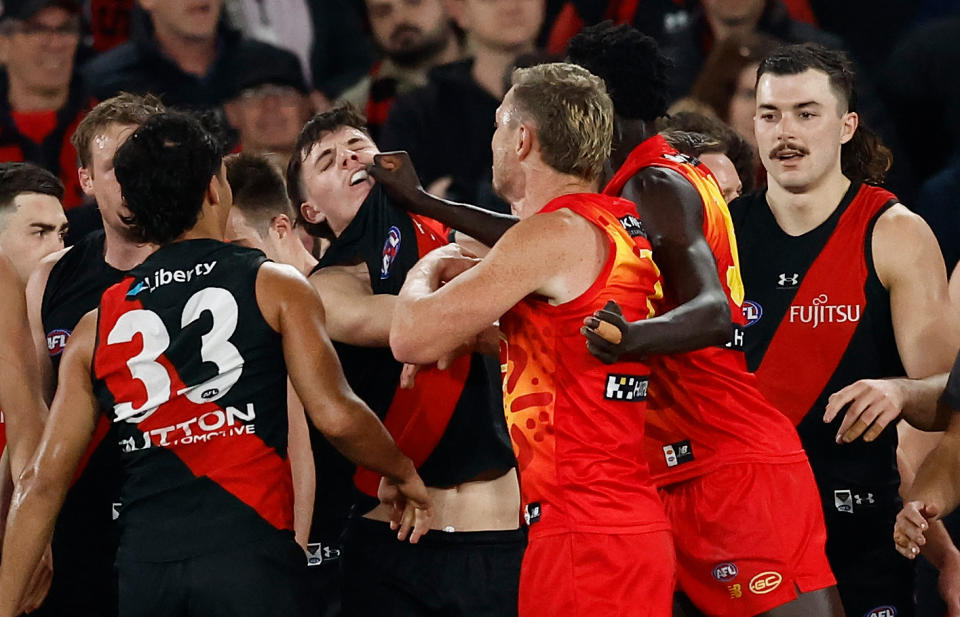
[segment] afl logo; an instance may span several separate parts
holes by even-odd
[[[713,570],[713,576],[717,581],[726,582],[734,579],[738,574],[738,569],[734,563],[727,562],[717,565]]]
[[[875,608],[865,614],[864,617],[895,617],[897,614],[896,608],[890,605],[886,605]]]
[[[743,302],[742,309],[743,314],[746,320],[745,327],[749,327],[756,323],[761,319],[763,312],[761,305],[753,301],[747,300]]]
[[[778,573],[773,571],[767,571],[759,574],[752,578],[749,584],[749,590],[755,594],[761,595],[769,593],[775,590],[780,584],[782,580],[782,576]]]
[[[381,280],[387,279],[390,274],[390,268],[398,253],[401,240],[401,235],[400,231],[396,226],[392,226],[388,231],[387,237],[385,241],[383,249],[380,276]]]
[[[64,349],[68,339],[71,335],[71,331],[63,329],[56,329],[51,331],[47,335],[47,341],[49,356],[54,357],[60,355]]]

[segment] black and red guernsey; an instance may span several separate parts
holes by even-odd
[[[402,451],[414,461],[427,486],[450,487],[475,478],[486,471],[511,469],[515,463],[502,411],[499,364],[495,359],[475,354],[459,357],[448,370],[424,369],[417,375],[413,390],[399,388],[402,364],[395,360],[389,348],[358,347],[335,342],[346,377],[352,388],[382,420]],[[436,221],[406,213],[393,203],[378,185],[373,187],[354,219],[326,252],[317,269],[335,265],[366,264],[373,294],[398,294],[410,269],[426,253],[445,244],[444,231]],[[354,478],[367,506],[373,507],[379,476],[361,469]]]
[[[115,428],[123,472],[120,556],[126,560],[159,561],[183,559],[272,537],[293,536],[293,492],[287,449],[286,373],[280,336],[264,321],[256,301],[255,284],[258,270],[266,259],[261,252],[206,239],[182,241],[163,247],[104,293],[100,305],[96,348],[93,361],[96,393]]]
[[[829,395],[860,379],[904,375],[893,332],[889,294],[877,276],[872,255],[872,233],[878,217],[898,201],[892,193],[874,186],[853,183],[835,211],[822,225],[800,236],[789,236],[779,227],[762,191],[735,201],[731,208],[739,246],[746,297],[745,350],[749,369],[756,371],[764,395],[795,423],[817,477],[828,517],[859,494],[867,506],[897,499],[899,480],[896,459],[897,431],[885,430],[876,441],[836,445],[835,438],[843,413],[830,425],[821,421]]]

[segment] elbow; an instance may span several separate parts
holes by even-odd
[[[711,345],[722,345],[731,341],[733,337],[733,323],[730,306],[725,297],[721,294],[716,298],[711,298],[704,308],[704,333],[709,339]]]
[[[422,325],[436,322],[424,316],[417,315],[416,306],[402,306],[398,304],[391,325],[389,337],[389,344],[395,358],[398,362],[413,364],[429,364],[435,362],[441,357],[443,350],[438,349],[439,337],[436,332],[430,332]]]

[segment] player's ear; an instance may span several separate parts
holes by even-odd
[[[284,238],[287,234],[293,233],[293,226],[288,216],[284,214],[279,214],[271,218],[270,227],[277,235],[280,239]]]
[[[300,207],[301,214],[307,222],[314,224],[322,223],[325,219],[325,215],[318,209],[308,202],[303,202]]]
[[[535,132],[531,127],[525,124],[521,124],[517,133],[517,140],[516,144],[518,159],[523,160],[530,152],[533,148],[534,141],[536,137]]]
[[[94,196],[93,177],[92,170],[85,167],[79,167],[77,171],[80,185],[80,186],[86,196]]]
[[[855,133],[859,124],[859,115],[855,112],[848,112],[844,114],[840,140],[842,145],[850,141]]]

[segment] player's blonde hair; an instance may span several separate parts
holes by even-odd
[[[559,172],[574,175],[590,181],[598,180],[611,150],[613,129],[613,107],[603,81],[582,67],[567,63],[550,63],[515,70],[512,77],[515,104],[521,115],[531,120],[536,127],[544,161]]]

